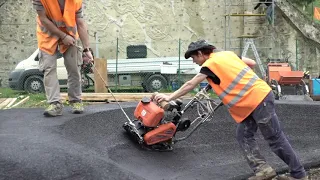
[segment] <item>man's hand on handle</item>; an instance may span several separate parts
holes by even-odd
[[[62,39],[63,44],[68,46],[73,45],[75,45],[75,41],[76,42],[74,38],[71,36],[67,34],[65,34],[65,35]]]
[[[92,54],[91,51],[86,51],[88,52],[83,52],[83,60],[85,64],[93,63],[93,59],[94,59]]]
[[[163,101],[169,102],[170,100],[169,96],[164,94],[158,93],[152,98],[158,103],[159,103]]]

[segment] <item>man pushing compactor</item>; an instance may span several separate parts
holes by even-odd
[[[295,152],[291,146],[280,126],[278,117],[275,111],[273,92],[268,84],[257,76],[252,69],[256,64],[254,60],[247,58],[237,56],[234,52],[226,51],[218,51],[214,46],[209,44],[204,39],[190,43],[185,54],[186,59],[191,57],[195,63],[202,67],[199,73],[186,83],[179,89],[170,95],[158,94],[153,98],[158,102],[174,100],[186,94],[197,86],[201,81],[207,80],[224,105],[225,105],[233,118],[238,123],[237,132],[237,139],[249,165],[256,174],[248,179],[251,180],[260,180],[271,179],[277,175],[275,170],[267,163],[264,157],[260,154],[258,146],[254,137],[258,128],[268,143],[272,151],[288,165],[290,170],[290,175],[279,176],[278,179],[284,180],[307,179],[306,173]]]

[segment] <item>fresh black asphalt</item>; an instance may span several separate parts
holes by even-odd
[[[236,125],[224,107],[219,108],[211,121],[204,124],[186,140],[175,144],[173,152],[155,152],[142,150],[127,137],[122,126],[126,119],[116,104],[89,105],[84,114],[76,115],[70,113],[70,107],[65,107],[63,116],[52,118],[42,117],[43,109],[12,109],[0,111],[0,180],[7,180],[94,180],[104,180],[108,179],[123,180],[139,180],[144,179],[151,180],[172,179],[191,180],[195,179],[204,180],[244,179],[249,177],[252,173],[241,153],[235,138],[235,131]],[[301,160],[306,168],[320,165],[320,103],[314,102],[277,102],[277,112],[285,132]],[[280,159],[273,154],[259,133],[257,137],[262,153],[270,164],[280,172],[286,171],[287,167]],[[133,112],[137,103],[122,103],[129,116],[133,118]],[[189,111],[187,115],[190,119],[195,116],[195,111]]]

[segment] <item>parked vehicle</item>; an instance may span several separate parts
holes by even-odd
[[[179,57],[160,57],[158,58],[146,58],[124,59],[107,59],[107,64],[108,82],[109,86],[142,86],[146,92],[152,92],[159,91],[166,88],[174,81],[178,81],[178,72],[180,66],[180,77],[186,79],[190,78],[200,71],[200,67],[193,63],[192,59],[187,59],[181,58],[179,64]],[[43,79],[43,72],[40,72],[38,66],[39,61],[38,57],[39,49],[37,49],[31,56],[17,64],[14,70],[9,74],[9,87],[18,90],[25,90],[33,93],[44,92]],[[60,53],[57,60],[57,71],[60,87],[63,88],[67,87],[67,72],[64,63],[64,59]],[[84,89],[88,88],[94,84],[93,77],[93,73],[82,73],[83,81],[83,87]]]
[[[39,61],[38,57],[39,49],[37,49],[34,53],[26,59],[18,63],[14,70],[10,72],[9,79],[9,87],[16,90],[24,90],[28,91],[32,93],[44,92],[43,77],[43,72],[39,72],[38,61]],[[62,81],[67,80],[67,76],[65,72],[66,71],[65,69],[63,60],[62,55],[58,55],[57,66],[57,73],[59,81],[61,85],[61,87],[66,87],[66,83]]]

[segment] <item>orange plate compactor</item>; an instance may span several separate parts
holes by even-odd
[[[123,127],[131,138],[145,149],[161,151],[169,151],[173,149],[172,145],[177,142],[185,139],[191,135],[200,125],[211,118],[215,110],[223,104],[217,102],[206,95],[208,90],[212,88],[209,85],[200,91],[188,102],[184,108],[182,108],[182,101],[178,100],[167,102],[163,102],[158,105],[149,98],[145,97],[139,102],[134,112],[135,119],[127,122],[123,124]],[[192,121],[187,118],[183,118],[183,114],[190,108],[197,107],[198,117]],[[193,127],[186,135],[179,138],[176,137],[177,132],[182,131],[186,131],[191,126]]]

